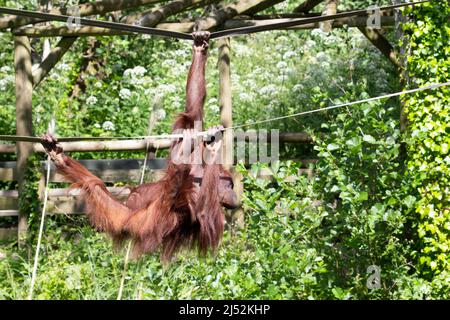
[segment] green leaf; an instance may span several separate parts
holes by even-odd
[[[360,192],[357,197],[358,202],[359,201],[363,201],[368,200],[368,193],[364,191],[365,192]]]
[[[364,135],[363,138],[364,141],[371,144],[376,144],[378,143],[374,137],[370,135]]]
[[[407,195],[403,201],[404,203],[409,209],[412,208],[412,207],[416,201],[416,198],[414,196],[410,195],[408,195],[408,197]]]
[[[331,143],[333,144],[329,144],[327,147],[327,150],[330,151],[336,150],[339,149],[339,146],[335,144]]]

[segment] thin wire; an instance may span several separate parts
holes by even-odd
[[[178,32],[161,29],[140,26],[108,21],[101,21],[83,18],[76,16],[77,20],[79,17],[80,25],[98,27],[123,31],[167,37],[185,40],[192,40],[192,36],[187,33]],[[55,21],[66,22],[74,16],[47,13],[36,11],[24,10],[2,7],[0,7],[0,13],[32,18],[41,19],[44,21]],[[14,32],[16,34],[20,34],[20,29]]]
[[[435,84],[423,87],[394,93],[376,97],[340,104],[322,108],[311,110],[301,112],[293,114],[277,117],[264,120],[251,122],[252,123],[243,124],[224,129],[229,130],[259,124],[280,120],[288,118],[301,116],[305,115],[333,109],[355,105],[383,99],[388,98],[409,94],[417,92],[422,91],[448,86],[450,85],[450,81],[445,83]]]
[[[34,260],[31,282],[29,292],[28,301],[33,299],[34,288],[36,280],[38,263],[40,250],[43,232],[44,224],[48,199],[49,190],[50,172],[50,167],[51,169],[50,162],[51,164],[50,156],[47,157],[46,179],[44,196],[43,205],[39,230],[38,239]],[[49,125],[49,132],[54,132],[55,128],[55,121],[53,117]]]
[[[288,118],[297,117],[308,114],[344,107],[355,105],[378,100],[409,94],[417,92],[449,86],[450,82],[446,82],[444,83],[434,84],[419,88],[413,89],[361,100],[331,106],[282,116],[259,121],[256,121],[227,128],[224,131],[245,127],[279,120]],[[133,140],[144,139],[152,140],[165,139],[179,139],[183,137],[183,134],[163,134],[161,135],[138,136],[134,137],[77,137],[59,138],[58,140],[62,142],[73,141],[77,141],[100,140],[104,141],[115,140],[128,140],[135,139]],[[9,141],[41,142],[41,138],[37,137],[29,136],[0,135],[0,140]],[[206,137],[209,133],[206,131],[196,133],[196,136]]]
[[[286,28],[309,24],[312,23],[327,21],[343,18],[358,16],[366,16],[368,11],[377,9],[381,12],[407,6],[417,5],[429,2],[432,0],[424,0],[415,2],[396,4],[382,7],[365,9],[339,13],[332,15],[327,15],[314,17],[291,19],[289,21],[268,23],[260,25],[228,29],[211,33],[210,39],[218,39],[226,37],[231,37],[244,34],[249,34],[259,32],[274,30],[282,28]]]
[[[318,22],[334,20],[340,18],[356,16],[362,16],[367,15],[368,9],[362,9],[339,13],[332,15],[292,19],[288,21],[282,22],[269,23],[261,25],[244,27],[238,28],[228,29],[211,33],[210,39],[219,39],[225,37],[230,37],[239,35],[272,30],[297,26]],[[129,32],[153,35],[168,37],[185,40],[192,40],[191,35],[186,33],[178,32],[155,28],[146,27],[115,22],[102,21],[78,17],[81,25],[88,26],[92,26]],[[71,16],[33,11],[0,7],[0,13],[33,18],[40,19],[44,21],[56,21],[67,22]],[[424,0],[415,2],[397,4],[376,8],[382,11],[408,6],[413,6],[429,2],[432,0]],[[20,29],[14,32],[16,34],[22,34]]]

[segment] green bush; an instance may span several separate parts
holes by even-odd
[[[448,273],[450,269],[450,157],[449,149],[450,143],[450,114],[449,110],[450,96],[450,91],[449,87],[445,87],[431,91],[421,92],[405,97],[404,102],[409,121],[408,130],[408,171],[411,177],[410,194],[417,194],[418,200],[415,205],[416,219],[416,229],[421,242],[417,256],[420,266],[420,270],[429,280],[443,272]],[[405,32],[409,35],[409,43],[411,51],[407,61],[407,73],[411,80],[410,86],[414,87],[446,82],[450,80],[450,26],[448,20],[450,9],[450,4],[444,0],[435,3],[424,4],[414,9],[411,13],[414,17],[413,21],[404,25]]]

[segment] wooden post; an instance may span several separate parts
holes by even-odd
[[[219,51],[218,61],[219,77],[219,99],[221,114],[221,124],[226,128],[232,127],[233,123],[232,118],[232,98],[231,87],[230,64],[230,38],[225,38],[218,41]],[[229,171],[233,163],[233,134],[232,129],[224,132],[224,141],[222,157],[224,166]]]
[[[221,123],[225,128],[229,128],[233,126],[232,115],[232,93],[231,86],[230,63],[230,38],[225,38],[218,41],[219,51],[218,63],[219,75],[219,100],[221,112]],[[224,133],[223,141],[224,141],[222,156],[223,165],[227,170],[231,169],[233,162],[233,130],[229,130]],[[233,180],[235,187],[234,189],[238,196],[239,202],[241,199],[243,189],[242,182],[242,175],[233,170]],[[244,213],[241,207],[231,211],[231,220],[236,222],[236,225],[241,228],[244,226]]]
[[[340,0],[327,0],[326,6],[324,12],[321,14],[325,16],[328,15],[333,15],[337,13],[337,8],[339,1]],[[328,33],[332,31],[333,24],[333,20],[328,20],[330,21],[325,21],[320,23],[320,24],[322,31]]]
[[[32,100],[33,82],[32,73],[31,50],[30,41],[28,37],[24,36],[16,36],[14,39],[15,50],[14,51],[15,77],[16,111],[16,135],[32,136]],[[26,168],[28,157],[33,153],[33,144],[28,142],[16,142],[17,156],[17,176],[19,196],[24,187],[24,175]],[[18,226],[18,235],[19,245],[25,239],[28,226],[28,212],[19,211]]]

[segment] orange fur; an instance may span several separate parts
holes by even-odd
[[[203,256],[210,249],[215,250],[219,244],[224,228],[224,218],[221,200],[222,188],[221,177],[229,178],[231,175],[220,166],[203,164],[201,168],[201,186],[195,184],[191,165],[187,164],[176,165],[169,159],[167,171],[163,179],[155,183],[142,185],[132,190],[125,204],[118,202],[108,191],[102,181],[91,173],[78,162],[62,153],[60,161],[55,162],[59,171],[77,188],[81,188],[85,195],[88,216],[92,224],[100,230],[109,233],[118,245],[127,239],[133,240],[133,255],[138,256],[143,253],[154,252],[161,246],[161,258],[166,261],[182,248],[196,248]],[[185,112],[179,114],[173,126],[173,130],[193,128],[194,122],[203,120],[203,106],[206,95],[205,80],[205,68],[207,57],[206,47],[194,45],[193,61],[189,73],[186,89],[187,95]],[[175,141],[170,148],[172,152],[181,141]],[[202,141],[199,151],[205,150]]]

